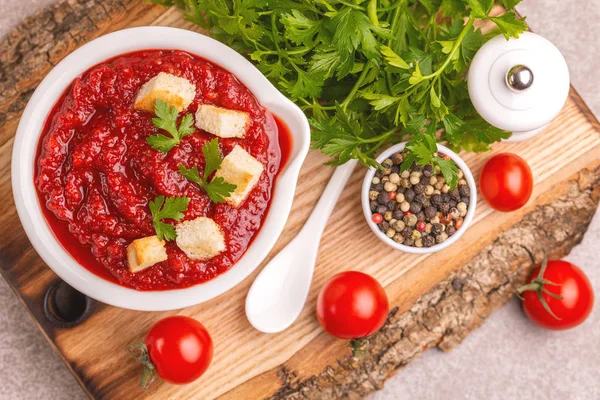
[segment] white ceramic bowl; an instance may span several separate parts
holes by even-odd
[[[464,233],[468,228],[474,216],[477,202],[477,194],[475,182],[472,173],[464,161],[455,153],[446,147],[438,144],[438,151],[449,156],[463,172],[466,180],[470,188],[470,197],[468,209],[462,226],[456,233],[443,242],[427,248],[426,247],[418,248],[397,243],[385,235],[372,220],[372,214],[369,204],[369,194],[371,183],[376,171],[376,168],[370,168],[367,172],[364,179],[361,194],[363,212],[369,226],[374,233],[381,241],[394,248],[408,253],[421,254],[433,253],[444,249],[456,242]],[[407,142],[403,142],[389,148],[380,155],[376,160],[380,163],[394,154],[403,150]]]
[[[164,27],[143,27],[117,31],[92,41],[73,52],[51,70],[35,91],[22,115],[15,138],[12,159],[12,184],[17,210],[27,236],[38,253],[50,268],[61,278],[77,290],[101,302],[128,309],[152,311],[176,309],[201,303],[221,294],[235,286],[256,269],[272,248],[282,231],[290,211],[300,168],[308,151],[310,139],[310,130],[308,122],[302,111],[281,93],[245,58],[220,42],[203,35],[186,30]],[[187,288],[165,291],[143,292],[121,286],[98,277],[77,263],[64,249],[57,240],[43,216],[34,185],[35,158],[38,141],[43,129],[46,118],[61,95],[76,77],[95,65],[118,55],[143,49],[178,49],[198,55],[231,72],[251,91],[262,105],[286,123],[290,131],[293,143],[289,160],[280,172],[274,189],[269,211],[258,234],[243,256],[230,270],[207,282]]]

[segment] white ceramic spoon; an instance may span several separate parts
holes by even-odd
[[[249,291],[246,300],[246,314],[249,321],[257,330],[267,333],[273,333],[282,331],[289,327],[298,317],[306,301],[311,284],[317,257],[320,240],[328,219],[337,201],[356,165],[356,160],[352,160],[336,168],[317,204],[309,218],[297,236],[268,263],[257,277]]]

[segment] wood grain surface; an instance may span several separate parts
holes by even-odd
[[[360,186],[365,170],[356,169],[333,214],[324,235],[309,301],[298,321],[283,334],[261,334],[251,327],[244,316],[244,298],[258,270],[234,289],[206,303],[176,312],[202,320],[211,333],[215,344],[215,358],[207,374],[193,384],[182,386],[160,384],[153,398],[166,399],[314,398],[321,399],[363,396],[382,387],[384,380],[432,345],[448,351],[514,294],[514,290],[547,250],[554,257],[564,256],[581,238],[596,209],[600,196],[600,125],[573,90],[564,109],[543,134],[524,143],[495,145],[494,153],[509,151],[520,155],[530,162],[536,184],[530,204],[515,213],[496,213],[480,200],[472,226],[457,243],[439,254],[413,255],[392,251],[371,234],[360,209]],[[47,287],[57,279],[32,248],[19,223],[10,189],[10,165],[12,142],[21,111],[40,80],[62,57],[94,37],[120,28],[143,25],[165,25],[194,29],[177,10],[169,10],[135,0],[70,0],[59,3],[29,18],[0,44],[0,186],[3,200],[0,204],[0,265],[2,274],[37,321],[44,334],[90,396],[97,399],[138,399],[145,394],[136,386],[141,369],[125,350],[127,345],[139,340],[155,321],[173,312],[153,313],[134,312],[97,304],[93,315],[81,325],[66,330],[53,327],[43,316],[41,299]],[[372,274],[385,286],[393,308],[385,328],[370,339],[363,359],[353,359],[349,343],[331,338],[321,330],[314,316],[315,297],[326,279],[338,271],[356,269]],[[303,167],[292,213],[284,232],[271,254],[275,254],[299,231],[333,171],[322,165],[324,157],[311,151]],[[489,153],[462,155],[476,178]]]

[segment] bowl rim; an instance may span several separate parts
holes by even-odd
[[[374,167],[369,168],[364,178],[361,190],[361,203],[364,216],[370,228],[379,239],[392,248],[408,253],[417,254],[430,254],[444,249],[450,246],[460,238],[468,228],[474,217],[477,203],[477,193],[475,181],[471,171],[465,162],[454,152],[441,144],[437,144],[438,151],[449,156],[463,172],[468,184],[471,189],[469,199],[469,206],[462,227],[457,230],[455,234],[442,243],[432,246],[428,248],[424,247],[421,248],[403,245],[395,242],[384,234],[372,220],[372,214],[369,204],[369,194],[371,183],[376,171]],[[377,158],[377,162],[381,163],[395,153],[403,150],[408,142],[403,142],[392,146],[380,154]]]
[[[14,140],[11,167],[12,190],[19,218],[31,243],[44,262],[63,280],[82,293],[101,302],[126,309],[145,311],[161,311],[178,309],[202,303],[231,289],[252,273],[266,257],[282,232],[290,212],[300,168],[308,152],[310,141],[310,129],[307,118],[299,108],[274,87],[254,65],[231,48],[209,37],[196,32],[176,28],[152,26],[131,28],[113,32],[91,41],[69,54],[49,72],[39,85],[30,99],[21,117]],[[152,49],[166,49],[181,50],[198,56],[229,71],[252,92],[262,106],[280,118],[288,127],[292,141],[290,156],[286,164],[280,171],[272,193],[270,207],[259,231],[242,257],[227,271],[208,281],[185,288],[157,291],[139,291],[101,278],[80,265],[60,244],[43,215],[34,182],[37,145],[49,113],[65,90],[70,86],[75,78],[94,66],[111,58],[135,51]]]

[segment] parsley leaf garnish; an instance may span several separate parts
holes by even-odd
[[[155,102],[155,113],[157,117],[152,119],[153,124],[158,128],[170,133],[171,137],[162,134],[158,134],[148,137],[147,141],[153,148],[162,152],[167,152],[180,143],[182,138],[195,132],[193,125],[193,118],[192,114],[186,114],[182,119],[178,128],[177,121],[178,113],[176,108],[159,99]]]
[[[186,212],[190,199],[186,197],[166,197],[163,195],[159,195],[152,201],[150,201],[149,206],[151,212],[153,225],[159,240],[175,240],[177,236],[173,225],[163,222],[164,219],[172,219],[176,221],[181,220],[184,216],[183,212]]]
[[[190,181],[199,185],[209,196],[212,201],[216,203],[224,203],[226,200],[237,187],[237,186],[226,182],[223,177],[215,177],[212,181],[208,181],[209,176],[221,166],[222,160],[221,153],[218,146],[218,140],[216,137],[203,145],[202,151],[204,155],[206,164],[201,176],[196,166],[189,169],[185,168],[184,164],[179,164],[178,168],[180,174]]]
[[[409,159],[420,164],[434,163],[435,142],[445,142],[455,151],[487,151],[493,143],[511,135],[490,125],[478,115],[469,98],[466,79],[469,65],[477,50],[494,35],[501,34],[507,38],[516,37],[527,28],[525,22],[514,13],[514,8],[521,0],[499,0],[507,12],[491,16],[495,0],[362,0],[358,1],[254,0],[235,1],[195,0],[152,0],[160,4],[177,6],[185,11],[185,18],[210,31],[213,36],[251,59],[260,71],[306,113],[312,125],[312,146],[331,158],[329,164],[338,165],[357,158],[367,166],[377,166],[375,159],[379,149],[394,143],[409,141],[414,148]],[[455,171],[442,161],[440,167],[449,182],[454,182]],[[496,31],[484,35],[480,29],[481,25],[495,25]],[[419,129],[411,129],[412,120],[418,120]]]

